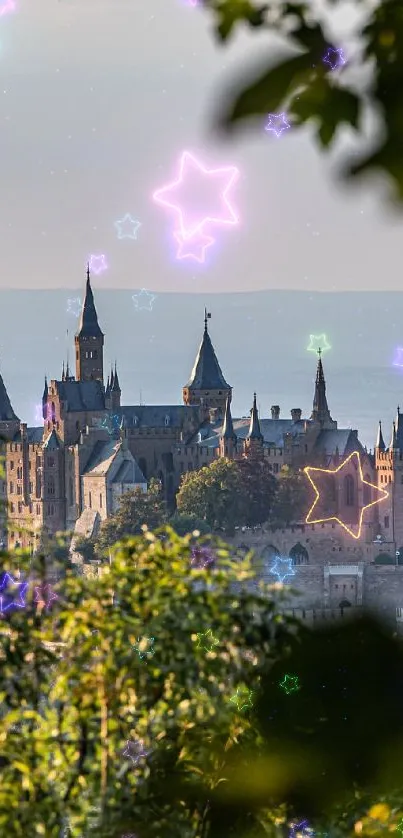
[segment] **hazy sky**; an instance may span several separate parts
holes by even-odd
[[[145,288],[156,291],[243,291],[261,289],[338,290],[401,289],[401,218],[389,215],[381,201],[383,187],[368,184],[357,195],[337,185],[328,163],[316,152],[308,132],[288,133],[279,139],[261,129],[241,135],[235,142],[218,141],[209,130],[209,120],[219,88],[263,47],[263,36],[246,32],[224,49],[213,41],[211,15],[180,0],[17,0],[16,13],[0,16],[0,92],[1,252],[0,288],[82,288],[84,264],[91,254],[105,254],[108,269],[94,278],[94,288]],[[195,153],[206,167],[237,166],[241,174],[231,193],[240,224],[217,231],[215,243],[206,252],[206,265],[188,258],[177,261],[173,232],[174,215],[151,200],[154,190],[177,177],[179,156],[185,149]],[[128,213],[141,223],[136,239],[119,239],[114,223]]]

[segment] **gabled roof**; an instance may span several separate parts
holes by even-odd
[[[87,268],[87,273],[86,290],[84,302],[81,313],[79,327],[76,333],[76,337],[82,336],[87,337],[102,337],[103,334],[99,326],[90,280],[89,265]]]
[[[105,409],[105,398],[103,386],[101,382],[96,380],[80,381],[71,380],[69,381],[54,381],[60,398],[65,404],[67,412],[100,411]]]
[[[61,446],[60,442],[56,433],[53,429],[50,435],[49,435],[44,443],[43,447],[49,450],[59,450]]]
[[[217,390],[227,390],[231,389],[230,385],[225,381],[208,332],[207,323],[207,311],[205,314],[205,324],[203,337],[198,352],[189,380],[185,387],[190,389]]]
[[[0,421],[9,421],[18,420],[18,418],[14,412],[4,383],[0,373]]]
[[[98,476],[106,476],[113,465],[115,459],[119,453],[123,454],[124,458],[110,482],[115,483],[120,483],[124,482],[133,483],[145,483],[147,482],[143,474],[131,452],[127,450],[123,450],[121,440],[107,439],[109,440],[98,440],[95,444],[89,460],[86,465],[83,474]]]

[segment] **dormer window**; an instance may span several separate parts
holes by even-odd
[[[169,415],[165,415],[165,426],[169,426],[170,424],[170,417]]]

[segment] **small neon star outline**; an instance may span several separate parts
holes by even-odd
[[[122,754],[124,756],[131,760],[134,765],[137,765],[140,759],[148,757],[149,751],[144,750],[144,741],[140,739],[135,741],[127,740],[125,749]]]
[[[303,820],[298,823],[293,825],[290,830],[289,838],[296,838],[296,836],[302,834],[306,838],[314,838],[315,832],[309,825],[308,820]]]
[[[115,222],[114,221],[114,225],[117,230],[118,239],[123,239],[128,238],[133,240],[137,240],[137,234],[139,230],[142,225],[137,219],[133,218],[131,214],[126,213],[122,219]]]
[[[105,254],[91,254],[90,258],[88,263],[90,272],[98,275],[107,269],[106,257]]]
[[[80,315],[82,310],[82,301],[80,297],[75,298],[69,298],[67,302],[67,313],[72,313],[77,319]]]
[[[240,684],[237,689],[234,695],[230,698],[230,702],[234,704],[240,712],[248,708],[252,708],[252,699],[253,691],[244,686]]]
[[[197,647],[202,649],[207,652],[212,652],[214,649],[214,647],[219,645],[219,641],[213,634],[212,630],[210,628],[205,632],[197,634],[198,641],[197,642]],[[205,638],[205,640],[201,639]]]
[[[284,558],[276,555],[274,563],[270,569],[269,572],[277,576],[279,582],[284,583],[284,581],[288,576],[292,576],[296,575],[296,571],[294,569],[292,565],[292,558]]]
[[[30,583],[24,581],[20,582],[15,579],[12,575],[6,572],[3,576],[0,586],[0,613],[4,613],[13,607],[20,608],[26,607],[26,602],[25,597],[29,584]],[[18,597],[10,601],[5,598],[4,595],[8,590],[10,586],[15,586],[18,590]]]
[[[310,334],[310,342],[307,348],[307,351],[312,351],[318,353],[320,350],[321,354],[331,349],[331,347],[325,334],[323,333],[319,335]]]
[[[148,658],[153,656],[155,651],[153,645],[155,638],[153,637],[143,637],[141,638],[137,638],[137,643],[132,646],[133,650],[137,652],[141,660]]]
[[[205,569],[215,563],[215,557],[212,551],[207,547],[193,547],[191,551],[191,567],[198,569]]]
[[[365,510],[381,502],[387,498],[389,494],[386,490],[364,479],[359,451],[354,451],[344,460],[338,468],[334,469],[330,469],[306,466],[303,470],[311,484],[315,492],[316,497],[308,513],[305,523],[307,524],[322,523],[334,520],[340,524],[354,539],[359,539],[361,534],[363,518]],[[342,471],[349,463],[354,458],[356,458],[359,480],[362,486],[366,485],[370,486],[372,490],[383,496],[361,507],[360,512],[358,526],[358,532],[356,533],[351,529],[351,525],[346,524],[342,519],[336,516],[331,516],[317,519],[313,519],[311,516],[320,499],[320,493],[313,478],[311,476],[311,472],[335,475]]]
[[[323,58],[323,63],[328,64],[332,71],[344,65],[345,65],[346,61],[344,55],[343,49],[339,48],[337,49],[330,47],[325,54]]]
[[[192,259],[200,263],[204,263],[206,251],[211,245],[215,243],[215,239],[200,231],[187,238],[183,238],[182,232],[178,231],[174,232],[174,236],[179,246],[177,251],[176,258],[181,260],[188,258]]]
[[[149,292],[143,288],[138,294],[132,295],[132,297],[136,310],[152,311],[152,305],[157,296]]]
[[[299,677],[294,675],[285,674],[283,678],[279,683],[279,685],[284,691],[287,695],[300,690],[300,684]]]
[[[47,583],[46,584],[38,586],[34,588],[34,600],[35,602],[48,608],[51,606],[51,602],[59,598],[57,594],[54,591],[51,584]]]
[[[291,127],[289,122],[288,122],[284,113],[278,114],[268,114],[268,121],[265,127],[265,131],[274,133],[278,139],[282,134],[282,133]]]

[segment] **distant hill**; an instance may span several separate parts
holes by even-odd
[[[400,400],[403,406],[403,368],[393,366],[397,346],[403,345],[403,293],[315,293],[271,291],[229,294],[159,294],[151,304],[152,310],[136,310],[132,295],[139,292],[97,290],[95,280],[93,284],[100,325],[105,334],[106,367],[117,358],[123,404],[138,403],[141,395],[143,403],[177,404],[181,399],[181,389],[188,379],[201,338],[205,305],[212,313],[209,329],[224,375],[234,388],[233,415],[247,415],[256,389],[262,415],[270,415],[271,404],[280,404],[282,416],[288,416],[291,408],[301,407],[306,416],[311,411],[316,359],[314,352],[307,351],[310,334],[326,334],[332,348],[323,357],[330,411],[341,426],[358,428],[363,442],[372,448],[379,418],[385,419],[385,441],[389,442],[390,424]],[[15,410],[22,419],[34,424],[35,406],[40,402],[45,371],[49,378],[60,377],[62,362],[69,346],[70,365],[74,368],[73,336],[79,320],[68,309],[68,301],[84,295],[81,288],[76,291],[1,291],[0,298],[0,368]]]

